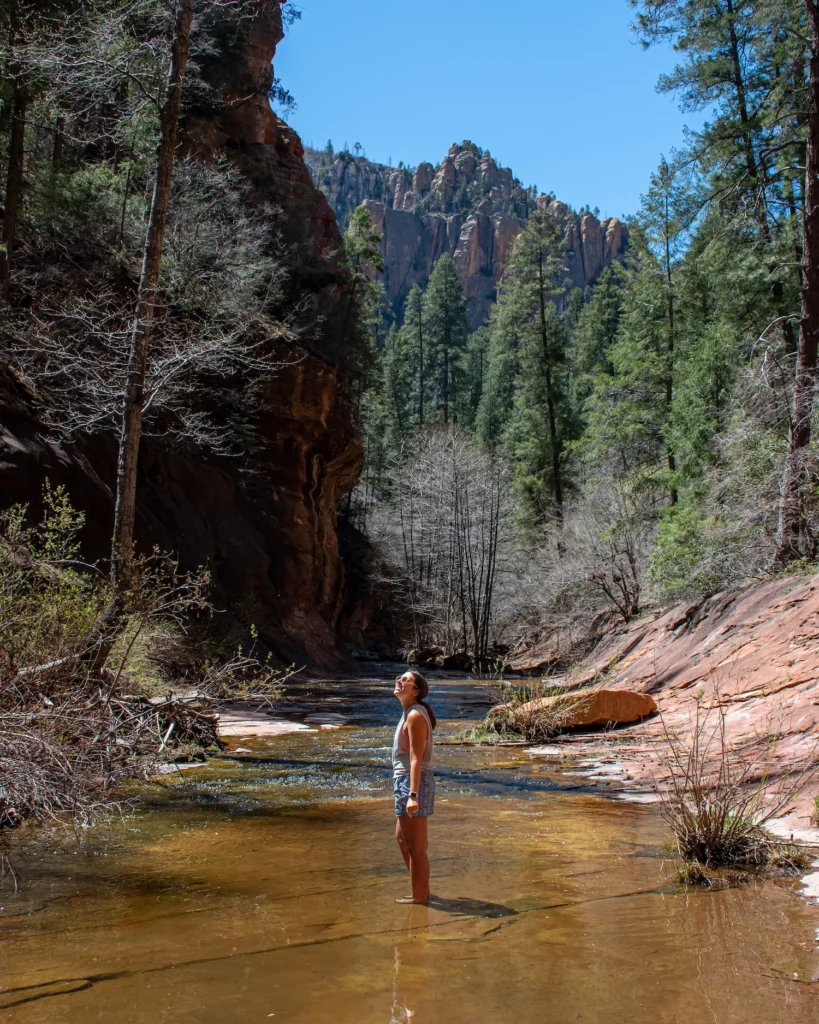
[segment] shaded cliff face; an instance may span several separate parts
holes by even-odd
[[[412,172],[405,168],[392,169],[343,152],[332,157],[320,151],[307,151],[306,158],[316,181],[343,224],[350,211],[363,204],[370,210],[376,227],[383,234],[384,282],[387,295],[399,316],[408,292],[415,283],[425,286],[436,260],[446,251],[454,257],[465,296],[470,324],[475,329],[485,320],[497,291],[497,286],[512,245],[535,206],[547,205],[564,227],[572,287],[584,288],[595,283],[605,267],[624,256],[628,240],[626,225],[615,218],[601,221],[590,212],[579,216],[566,205],[548,196],[536,197],[515,178],[510,169],[499,166],[493,158],[468,142],[453,146],[437,168],[423,162]]]
[[[271,62],[282,33],[279,2],[261,2],[238,43],[235,32],[229,36],[231,52],[213,56],[207,73],[218,99],[209,109],[188,109],[183,126],[183,146],[208,158],[228,154],[253,184],[251,202],[258,203],[260,216],[271,217],[288,254],[287,301],[306,301],[313,326],[306,330],[299,351],[288,350],[289,365],[270,378],[266,386],[266,411],[256,429],[263,448],[241,469],[231,460],[184,455],[143,441],[139,465],[137,543],[143,550],[154,544],[178,554],[183,567],[210,566],[214,581],[214,607],[233,610],[257,627],[261,639],[281,661],[330,667],[338,664],[337,624],[344,603],[345,583],[336,532],[336,513],[343,495],[354,486],[363,458],[341,362],[340,323],[345,293],[336,276],[340,237],[334,214],[311,180],[298,136],[272,114],[266,95],[272,78]],[[0,378],[0,489],[4,506],[22,500],[38,510],[43,479],[65,484],[75,505],[86,513],[85,547],[91,557],[104,558],[109,554],[116,458],[115,438],[101,436],[71,451],[47,441],[32,396],[8,374]]]

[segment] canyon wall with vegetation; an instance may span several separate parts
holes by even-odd
[[[208,566],[213,576],[213,607],[257,628],[260,639],[280,663],[337,664],[337,624],[344,602],[344,574],[336,536],[336,515],[341,498],[355,484],[363,458],[350,397],[344,322],[349,290],[339,276],[340,236],[333,211],[311,180],[298,136],[272,113],[268,98],[275,49],[283,35],[280,3],[260,3],[240,32],[217,34],[218,47],[203,63],[202,82],[185,97],[181,157],[229,170],[246,216],[277,239],[279,288],[275,314],[294,327],[289,340],[279,341],[278,368],[264,379],[258,414],[250,424],[235,416],[245,433],[244,449],[227,455],[209,453],[195,444],[173,445],[146,435],[140,452],[136,533],[138,548],[148,551],[154,545],[178,555],[184,569]],[[3,376],[0,415],[0,491],[4,508],[23,501],[39,512],[44,481],[65,485],[72,503],[87,515],[83,536],[86,557],[105,559],[109,555],[117,456],[115,429],[62,439],[46,393],[17,365],[12,351]],[[23,255],[11,280],[10,309],[22,336],[30,309],[46,306],[38,213],[31,203],[21,224]],[[139,239],[137,234],[119,287],[130,291],[138,270]],[[81,156],[63,155],[62,180],[80,172]],[[75,274],[65,286],[80,293],[90,285]],[[215,409],[226,397],[195,397]],[[84,272],[92,275],[97,253],[90,255]],[[32,157],[25,171],[33,176],[40,173]]]

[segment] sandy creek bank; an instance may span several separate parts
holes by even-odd
[[[723,891],[685,891],[677,885],[665,848],[667,833],[655,807],[614,800],[602,783],[571,775],[520,748],[478,748],[440,743],[437,752],[438,801],[430,829],[435,904],[428,909],[395,906],[407,883],[395,844],[387,759],[396,710],[388,682],[369,680],[352,683],[294,683],[278,715],[312,727],[276,736],[232,737],[230,749],[203,769],[161,779],[142,796],[136,816],[79,842],[18,836],[14,855],[26,882],[19,894],[3,889],[0,913],[0,1020],[10,1024],[102,1022],[208,1024],[274,1020],[311,1024],[510,1022],[532,1019],[545,1022],[770,1024],[784,1018],[796,1024],[815,1020],[819,1006],[819,911],[800,899],[798,882],[775,880]],[[435,681],[432,696],[441,720],[439,739],[484,713],[488,702],[472,682]]]

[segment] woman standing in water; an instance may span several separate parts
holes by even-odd
[[[409,671],[396,678],[394,693],[402,705],[403,713],[396,728],[392,750],[396,822],[396,837],[411,878],[412,896],[396,899],[398,903],[428,903],[430,898],[429,879],[430,872],[427,851],[427,820],[434,812],[435,780],[431,770],[433,747],[433,733],[436,723],[435,714],[425,699],[429,691],[427,680],[418,671]]]

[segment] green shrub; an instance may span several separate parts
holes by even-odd
[[[659,524],[648,571],[648,579],[654,593],[661,603],[669,603],[689,597],[710,594],[719,589],[722,581],[714,551],[712,533],[715,521],[701,512],[690,497],[665,510]]]
[[[27,507],[16,504],[0,516],[0,678],[11,676],[22,670],[68,657],[88,634],[107,601],[107,582],[94,567],[82,563],[78,538],[85,516],[73,508],[63,487],[51,488],[46,481],[43,498],[44,506],[42,521],[36,525],[29,525]]]

